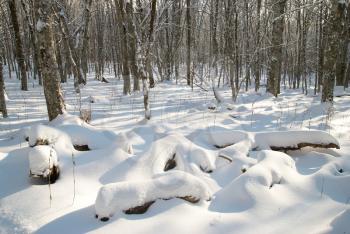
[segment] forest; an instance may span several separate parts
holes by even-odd
[[[0,0],[0,233],[115,233],[220,233],[275,233],[350,233],[350,88],[350,0]]]

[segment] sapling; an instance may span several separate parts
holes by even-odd
[[[52,201],[52,197],[51,184],[51,170],[48,175],[48,182],[49,192],[50,208],[51,208]],[[48,164],[49,162],[48,167],[50,171],[50,169],[52,154],[53,146],[51,146],[49,159]]]
[[[76,184],[75,169],[76,164],[75,159],[73,151],[71,155],[72,157],[72,164],[73,180],[73,199],[72,203],[74,204],[75,199],[76,195]]]

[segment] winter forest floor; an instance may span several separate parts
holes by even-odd
[[[278,99],[266,94],[263,90],[256,94],[253,89],[239,94],[236,104],[232,102],[229,88],[218,89],[225,102],[217,106],[212,92],[195,87],[193,91],[184,84],[169,82],[158,83],[151,91],[150,97],[152,120],[144,121],[143,97],[141,91],[127,96],[122,96],[122,82],[105,75],[111,83],[101,83],[90,76],[87,85],[81,89],[81,97],[74,92],[72,81],[62,85],[68,114],[52,122],[43,130],[33,133],[36,125],[48,123],[43,89],[31,80],[28,92],[20,92],[18,80],[5,78],[9,119],[0,119],[0,233],[87,233],[258,233],[350,233],[350,96],[335,97],[334,106],[321,104],[319,96],[305,95],[299,90],[283,90]],[[138,180],[137,191],[149,191],[143,181],[152,181],[163,172],[164,163],[172,155],[176,155],[178,161],[175,170],[185,171],[204,183],[212,199],[194,204],[175,197],[169,200],[158,199],[145,213],[128,215],[116,209],[108,222],[102,222],[95,218],[94,206],[98,191],[102,185],[124,181],[132,183]],[[234,130],[249,132],[262,132],[304,130],[321,130],[330,134],[340,142],[340,150],[310,148],[284,153],[252,148],[215,148],[213,143],[230,141],[224,137],[235,138]],[[53,185],[41,184],[29,178],[29,166],[28,153],[32,150],[25,138],[33,134],[44,136],[55,141],[52,146],[57,153],[61,170],[60,178]],[[79,116],[79,109],[92,111],[92,119],[89,125],[81,123],[74,115]],[[75,151],[72,144],[87,144],[91,151]],[[152,191],[135,198],[142,199],[157,193]],[[226,152],[232,163],[217,156]],[[121,201],[116,198],[116,202],[131,203],[132,196]],[[345,92],[337,88],[338,95]],[[286,141],[295,141],[290,136]]]

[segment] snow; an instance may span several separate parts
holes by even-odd
[[[158,199],[167,199],[190,196],[202,200],[209,200],[211,195],[209,190],[203,182],[194,176],[184,172],[178,171],[171,172],[163,173],[155,175],[152,179],[147,180],[124,182],[115,183],[104,185],[99,191],[95,204],[95,210],[98,217],[110,217],[117,211],[122,211],[139,206],[143,205],[148,202],[154,201]]]
[[[225,212],[241,212],[252,207],[257,205],[259,200],[266,195],[266,198],[273,199],[273,195],[268,194],[270,189],[276,184],[281,184],[288,183],[288,181],[295,179],[293,173],[295,169],[294,161],[287,155],[283,153],[272,151],[261,151],[258,155],[258,162],[247,170],[247,171],[235,179],[223,189],[215,194],[215,198],[211,204],[210,208],[216,211]]]
[[[310,130],[306,132],[304,131],[279,131],[276,135],[276,132],[260,132],[255,135],[255,145],[261,149],[269,148],[269,146],[284,147],[289,147],[287,146],[296,147],[300,143],[307,143],[324,145],[331,144],[340,145],[337,139],[328,133],[323,131]]]
[[[36,24],[36,29],[39,33],[40,32],[46,27],[46,23],[44,22],[40,19],[39,18]]]
[[[5,77],[9,118],[0,120],[0,233],[113,233],[117,231],[123,233],[256,233],[317,233],[349,233],[350,173],[350,105],[348,96],[335,97],[334,106],[320,103],[319,96],[306,96],[299,90],[283,90],[278,98],[251,90],[239,94],[236,103],[231,102],[231,89],[217,88],[224,103],[214,110],[208,110],[208,106],[215,101],[212,90],[206,92],[195,86],[193,93],[190,88],[180,82],[176,85],[171,82],[158,83],[150,92],[151,120],[144,121],[143,92],[122,96],[122,83],[105,72],[110,84],[96,81],[93,74],[89,74],[87,85],[81,88],[81,97],[75,94],[72,81],[62,85],[68,111],[51,122],[47,122],[47,113],[42,88],[36,85],[36,81],[28,80],[35,85],[27,92],[20,91],[18,80]],[[47,159],[50,152],[56,155],[61,177],[53,184],[39,183],[29,178],[29,171],[36,166],[41,173],[50,166]],[[306,147],[299,150],[282,152],[272,151],[271,147],[296,147],[300,142],[319,145],[334,144],[341,148],[325,149]],[[125,215],[124,210],[143,204],[149,201],[155,201],[144,214]],[[92,119],[89,125],[78,118],[80,108],[92,110]],[[202,201],[193,204],[178,197],[190,195],[197,197]],[[175,162],[174,168],[164,171],[168,161]],[[75,147],[87,145],[90,151],[77,151]],[[109,221],[105,223],[99,220],[111,214]],[[38,140],[45,144],[36,146]],[[94,219],[97,212],[99,219]]]
[[[35,175],[36,176],[42,176],[46,177],[49,175],[50,171],[53,167],[58,165],[58,160],[56,152],[54,149],[48,146],[43,145],[43,146],[40,145],[35,147],[30,150],[28,154],[29,160],[29,166],[31,174]]]

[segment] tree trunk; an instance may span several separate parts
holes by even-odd
[[[186,58],[187,74],[187,85],[189,85],[190,86],[193,82],[191,76],[191,29],[192,31],[191,26],[191,0],[186,0],[186,18],[187,26],[186,24],[187,30],[187,54]]]
[[[38,38],[40,47],[40,61],[42,72],[44,91],[47,107],[49,119],[51,121],[64,112],[65,108],[64,102],[59,81],[59,74],[58,74],[56,58],[54,54],[55,49],[52,28],[53,19],[52,2],[51,0],[39,0],[37,12],[38,14],[38,20],[36,24],[36,29],[38,34]]]
[[[89,27],[91,11],[90,8],[91,8],[92,0],[84,0],[84,28],[82,44],[81,55],[81,65],[84,75],[85,84],[87,80],[88,66],[88,53],[87,53],[89,45]]]
[[[341,23],[344,16],[345,6],[345,2],[341,2],[337,0],[331,0],[331,12],[325,26],[325,33],[324,37],[326,45],[324,63],[324,75],[321,102],[333,102],[333,94],[335,82],[336,69],[335,69],[339,48],[339,39],[341,35],[342,31],[342,27]]]
[[[17,60],[20,71],[21,77],[21,90],[26,91],[28,90],[27,83],[27,77],[25,65],[24,58],[22,43],[20,36],[18,19],[17,17],[17,13],[15,0],[9,0],[8,2],[9,6],[12,24],[14,32],[15,39],[16,55]]]
[[[0,112],[2,112],[3,118],[7,118],[8,117],[7,112],[5,97],[4,87],[3,70],[2,57],[0,54]]]
[[[118,24],[121,34],[120,33],[121,39],[122,59],[122,75],[124,83],[123,86],[123,94],[125,95],[129,94],[131,89],[130,86],[130,73],[128,53],[128,47],[126,22],[125,15],[124,0],[115,0],[117,11]]]
[[[272,12],[273,11],[272,35],[272,39],[271,60],[268,69],[268,84],[267,91],[277,97],[279,91],[278,89],[280,80],[281,72],[282,50],[283,37],[284,25],[284,15],[286,0],[277,0],[273,2]]]
[[[259,89],[260,87],[260,18],[261,4],[261,0],[258,0],[257,3],[257,17],[256,36],[256,44],[255,42],[256,48],[256,55],[255,72],[255,89],[256,93]]]

